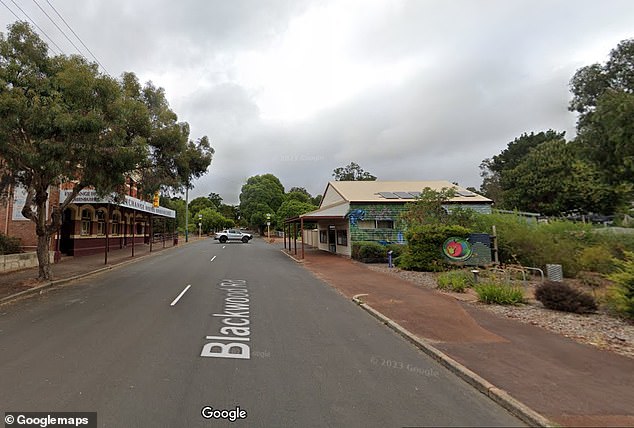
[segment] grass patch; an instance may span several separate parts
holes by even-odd
[[[521,287],[513,286],[497,282],[488,281],[480,283],[474,287],[480,301],[489,304],[512,305],[523,303],[524,299],[523,291]]]
[[[442,273],[437,278],[438,289],[462,293],[469,287],[473,286],[473,274],[467,271],[461,270],[455,270]]]

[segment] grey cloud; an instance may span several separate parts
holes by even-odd
[[[380,13],[366,13],[362,8],[346,23],[343,17],[332,16],[334,24],[350,29],[349,38],[334,41],[353,62],[371,68],[412,60],[418,67],[401,82],[380,82],[365,91],[299,122],[263,121],[253,88],[239,81],[235,56],[245,52],[264,52],[280,43],[293,19],[311,8],[340,3],[286,0],[260,2],[248,0],[216,1],[83,1],[59,0],[54,3],[107,68],[116,76],[122,71],[134,71],[142,79],[149,75],[191,80],[183,94],[166,87],[168,98],[181,119],[190,122],[193,138],[208,135],[217,153],[208,174],[196,182],[193,197],[217,191],[229,203],[237,203],[241,186],[248,176],[270,172],[278,176],[286,187],[303,186],[313,194],[322,192],[334,169],[353,161],[381,179],[445,179],[479,187],[480,181],[478,166],[482,159],[495,155],[521,133],[553,128],[574,136],[575,115],[566,110],[570,97],[567,84],[577,68],[587,64],[584,54],[600,46],[606,56],[618,41],[630,36],[634,4],[631,0],[536,0],[526,1],[486,0],[432,1],[424,0],[388,2]],[[5,26],[13,17],[0,10]],[[323,38],[329,39],[328,28],[323,28]],[[157,87],[168,84],[155,79]],[[379,3],[364,5],[370,10]],[[590,61],[604,61],[600,56]]]

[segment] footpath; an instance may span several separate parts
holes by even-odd
[[[119,265],[134,262],[144,257],[163,251],[167,251],[175,246],[170,241],[165,243],[165,248],[162,242],[154,243],[150,251],[150,244],[135,244],[134,249],[134,256],[132,256],[132,246],[111,248],[106,258],[104,253],[81,257],[63,256],[58,263],[52,264],[53,276],[53,281],[43,282],[37,282],[38,272],[38,267],[5,273],[0,273],[0,302],[14,300],[16,294],[21,293],[28,295],[36,293],[43,289],[48,288],[68,282],[83,276],[105,271]],[[200,238],[189,236],[189,242],[194,242]],[[182,236],[177,247],[186,244]]]
[[[349,298],[353,299],[381,321],[416,344],[422,350],[531,425],[592,426],[634,426],[634,360],[623,356],[578,343],[535,326],[500,317],[444,294],[421,287],[392,275],[374,271],[355,261],[311,248],[306,250],[302,266]]]
[[[302,265],[348,298],[353,299],[379,320],[402,335],[453,372],[533,426],[634,426],[634,360],[582,344],[533,326],[497,316],[438,292],[421,287],[392,275],[373,271],[358,262],[307,247]],[[78,258],[66,257],[53,266],[54,282],[36,283],[37,267],[0,275],[0,304],[14,300],[16,293],[34,294],[45,288],[63,284],[80,277],[104,271],[151,255],[149,245],[136,245],[133,258],[129,248],[110,250],[107,265],[103,254]],[[154,244],[152,253],[169,251],[172,245]],[[273,246],[283,249],[279,241]]]

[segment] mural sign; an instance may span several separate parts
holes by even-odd
[[[454,261],[464,261],[471,257],[472,253],[472,249],[471,245],[466,238],[454,237],[449,237],[444,243],[442,249],[443,253],[449,260]]]

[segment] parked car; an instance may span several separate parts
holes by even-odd
[[[228,229],[216,233],[213,238],[217,240],[221,243],[225,243],[228,241],[240,241],[244,243],[248,243],[252,239],[252,235],[237,229]]]

